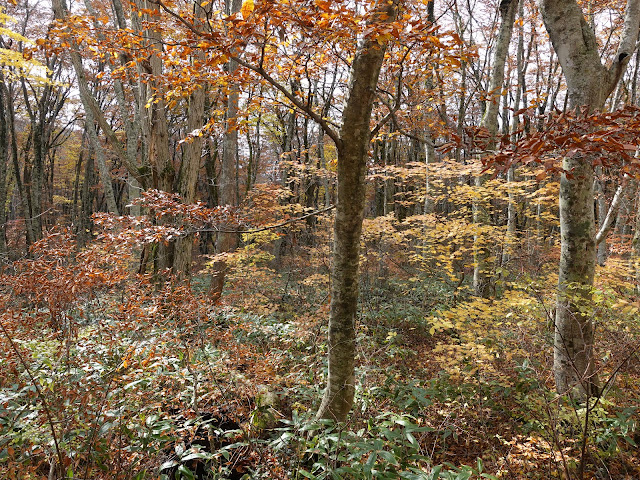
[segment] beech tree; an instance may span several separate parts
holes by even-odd
[[[560,191],[561,253],[558,286],[559,290],[555,321],[554,368],[556,387],[559,393],[566,393],[576,388],[582,396],[598,394],[598,384],[594,354],[594,325],[590,311],[596,259],[596,237],[594,211],[594,155],[577,152],[564,157]],[[566,79],[569,109],[590,112],[603,108],[606,100],[615,88],[635,50],[640,26],[640,0],[627,0],[624,28],[617,51],[609,66],[604,65],[599,55],[597,37],[576,0],[540,0],[539,5],[542,17]]]
[[[333,267],[331,289],[332,294],[328,344],[329,352],[327,385],[317,416],[344,422],[352,406],[355,390],[355,344],[358,295],[358,284],[359,250],[365,199],[365,180],[371,131],[369,126],[378,78],[383,61],[387,42],[379,38],[375,28],[380,22],[389,23],[395,21],[398,10],[398,4],[381,0],[375,7],[368,23],[374,31],[365,37],[358,48],[351,67],[348,98],[343,112],[342,125],[336,144],[338,151],[338,174],[337,207],[334,230]]]
[[[39,4],[27,4],[15,8],[19,21],[16,32],[2,25],[15,20],[0,11],[0,66],[2,97],[2,110],[4,125],[0,126],[4,154],[1,162],[7,162],[5,166],[0,166],[0,175],[4,190],[0,192],[0,205],[5,209],[9,198],[7,194],[11,189],[11,177],[15,178],[16,185],[25,221],[26,245],[30,245],[42,237],[47,223],[51,223],[53,204],[53,170],[58,142],[64,138],[63,131],[71,127],[72,121],[65,126],[61,121],[72,88],[66,82],[65,64],[58,55],[48,56],[39,61],[33,56],[35,42],[29,38],[42,33],[43,25],[33,20],[46,16]],[[0,230],[7,227],[6,217]]]
[[[244,2],[241,11],[242,17],[231,15],[229,20],[237,25],[226,44],[221,44],[216,36],[200,29],[185,16],[171,10],[170,6],[160,2],[159,5],[198,35],[208,47],[221,51],[239,66],[257,75],[280,94],[296,110],[313,120],[335,144],[337,155],[337,199],[334,232],[328,350],[329,351],[327,384],[317,416],[344,422],[352,406],[355,390],[356,322],[357,318],[359,270],[359,249],[365,205],[365,181],[372,131],[377,131],[393,118],[395,110],[387,105],[389,111],[373,130],[370,125],[374,103],[377,97],[377,86],[387,47],[391,40],[403,36],[397,21],[400,3],[382,1],[372,3],[370,11],[363,15],[366,21],[362,30],[346,15],[352,10],[343,5],[334,7],[326,2],[315,2],[304,7],[321,12],[326,21],[320,22],[313,31],[322,40],[319,44],[311,36],[309,49],[318,49],[322,41],[333,41],[354,54],[350,64],[350,80],[346,89],[340,129],[328,117],[329,109],[326,105],[318,109],[313,95],[303,96],[302,78],[312,92],[311,72],[318,67],[311,62],[311,55],[301,66],[300,51],[294,52],[291,64],[281,60],[277,67],[273,64],[278,38],[272,34],[274,27],[281,39],[287,34],[280,30],[284,18],[288,18],[306,33],[313,23],[299,11],[293,12],[274,4],[260,4],[260,11],[254,9],[254,2]],[[429,37],[431,23],[412,19],[413,42],[426,44],[425,50],[441,44],[435,36]],[[356,50],[347,40],[355,39],[354,31],[361,30],[362,38]],[[283,73],[273,74],[272,69],[290,74],[288,82],[282,80]],[[254,21],[261,18],[269,18],[275,25]],[[252,40],[257,48],[247,47]],[[298,38],[304,44],[306,35]],[[333,29],[330,22],[336,22]]]
[[[65,0],[53,0],[54,17],[60,22],[58,33],[70,46],[69,51],[91,132],[94,120],[103,132],[110,146],[127,171],[131,186],[131,196],[135,196],[138,184],[143,188],[155,188],[168,193],[178,193],[185,203],[193,203],[196,198],[198,176],[201,164],[203,140],[200,130],[206,122],[205,115],[205,98],[208,88],[208,81],[202,71],[205,61],[202,50],[195,50],[180,57],[170,57],[166,51],[165,35],[172,36],[163,25],[163,15],[155,3],[141,0],[130,5],[130,22],[126,17],[127,12],[119,0],[113,0],[111,7],[115,17],[110,28],[102,27],[97,20],[95,6],[89,1],[84,2],[88,12],[93,15],[92,29],[85,25],[73,24]],[[78,37],[100,48],[109,43],[107,51],[96,54],[96,47],[92,51],[99,61],[105,61],[111,70],[114,94],[125,136],[124,141],[117,135],[114,127],[92,93],[82,54],[87,52],[78,41]],[[194,236],[188,235],[170,242],[158,244],[151,259],[157,270],[171,269],[177,279],[186,279],[190,273]],[[184,104],[185,125],[182,142],[176,139],[170,125],[170,114],[180,103]],[[193,72],[190,78],[183,78],[179,94],[170,95],[171,88],[176,87],[169,80],[177,69],[176,64]],[[191,4],[190,16],[197,20],[206,18],[206,12],[197,1]],[[98,154],[98,164],[104,186],[109,183],[109,175]],[[147,251],[142,262],[144,268],[149,256]],[[116,204],[111,201],[108,208],[113,212]]]
[[[327,121],[313,110],[313,104],[304,103],[270,76],[261,65],[254,65],[238,58],[240,64],[258,73],[283,93],[298,108],[315,120],[335,143],[337,151],[337,175],[338,179],[331,280],[331,302],[329,322],[328,355],[328,371],[327,384],[316,417],[345,422],[353,403],[355,387],[356,326],[358,303],[359,263],[360,242],[365,202],[365,179],[371,135],[370,121],[380,72],[384,60],[386,48],[391,36],[383,31],[384,26],[392,24],[398,16],[399,3],[382,0],[376,2],[368,16],[364,36],[352,60],[350,77],[340,130],[336,132]]]
[[[221,168],[218,177],[218,200],[220,205],[232,207],[237,205],[238,194],[236,180],[236,176],[238,149],[238,106],[240,91],[236,81],[233,77],[238,67],[237,60],[231,59],[227,63],[226,67],[232,83],[228,88],[225,115],[225,120],[222,150]],[[214,271],[211,281],[211,291],[213,300],[217,300],[222,293],[228,264],[223,260],[217,260],[213,266]],[[224,254],[234,249],[237,243],[237,234],[229,232],[219,232],[216,244],[216,253]],[[226,15],[236,14],[240,11],[242,4],[241,0],[225,0]]]
[[[500,102],[503,97],[503,86],[505,82],[505,66],[518,4],[518,0],[503,0],[498,7],[501,19],[496,42],[494,58],[489,81],[488,100],[486,109],[480,124],[480,128],[486,128],[489,136],[488,149],[493,150],[496,145],[496,139],[498,132],[498,121]],[[481,233],[476,233],[474,240],[475,244],[474,251],[474,265],[473,284],[475,293],[485,298],[489,297],[491,290],[491,274],[488,263],[489,252]],[[474,223],[479,224],[488,223],[488,215],[484,210],[484,206],[479,202],[474,202],[473,209]],[[479,174],[476,178],[476,186],[481,187],[484,182],[484,176]]]

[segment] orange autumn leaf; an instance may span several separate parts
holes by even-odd
[[[241,13],[244,19],[246,20],[252,13],[254,9],[254,0],[244,0],[244,1],[241,8]]]

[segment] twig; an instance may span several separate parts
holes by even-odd
[[[303,220],[307,218],[333,210],[336,205],[331,205],[323,209],[319,210],[276,224],[253,229],[245,229],[229,230],[214,228],[209,228],[188,230],[183,233],[186,235],[196,233],[212,232],[213,233],[246,233],[250,234],[278,228]]]

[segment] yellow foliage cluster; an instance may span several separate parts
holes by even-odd
[[[45,84],[50,82],[48,78],[49,72],[45,65],[31,57],[27,50],[23,52],[0,47],[0,74],[6,79],[26,78],[35,83]],[[33,45],[34,42],[6,26],[15,21],[11,16],[5,14],[0,7],[0,36],[5,37],[14,41],[19,44]]]
[[[510,381],[492,364],[498,359],[511,361],[516,357],[525,357],[528,353],[511,345],[507,347],[504,333],[506,328],[517,329],[522,319],[526,317],[528,322],[538,312],[539,306],[537,299],[520,289],[509,290],[501,299],[487,299],[476,297],[467,302],[427,318],[430,334],[450,333],[437,344],[433,351],[436,359],[442,367],[454,380],[470,380],[481,376],[484,380],[491,379],[507,387]]]

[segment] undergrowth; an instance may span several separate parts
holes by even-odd
[[[637,350],[638,314],[623,276],[612,267],[600,273],[594,314],[598,318],[600,365],[603,395],[581,404],[552,393],[550,318],[554,295],[554,276],[543,269],[536,278],[505,274],[502,294],[488,301],[471,296],[468,281],[424,274],[417,263],[380,265],[383,260],[365,260],[363,268],[376,274],[363,276],[358,342],[356,403],[347,425],[314,419],[326,373],[325,329],[329,306],[327,265],[287,262],[275,269],[262,244],[251,241],[242,251],[221,304],[209,302],[206,271],[193,279],[195,287],[132,274],[132,258],[122,253],[133,245],[126,237],[106,234],[80,253],[74,250],[72,235],[60,232],[37,245],[32,258],[16,262],[2,275],[2,346],[0,386],[0,477],[10,479],[70,478],[93,479],[238,479],[242,478],[319,479],[384,479],[577,478],[582,469],[586,478],[637,478],[640,474],[638,450],[640,371]]]

